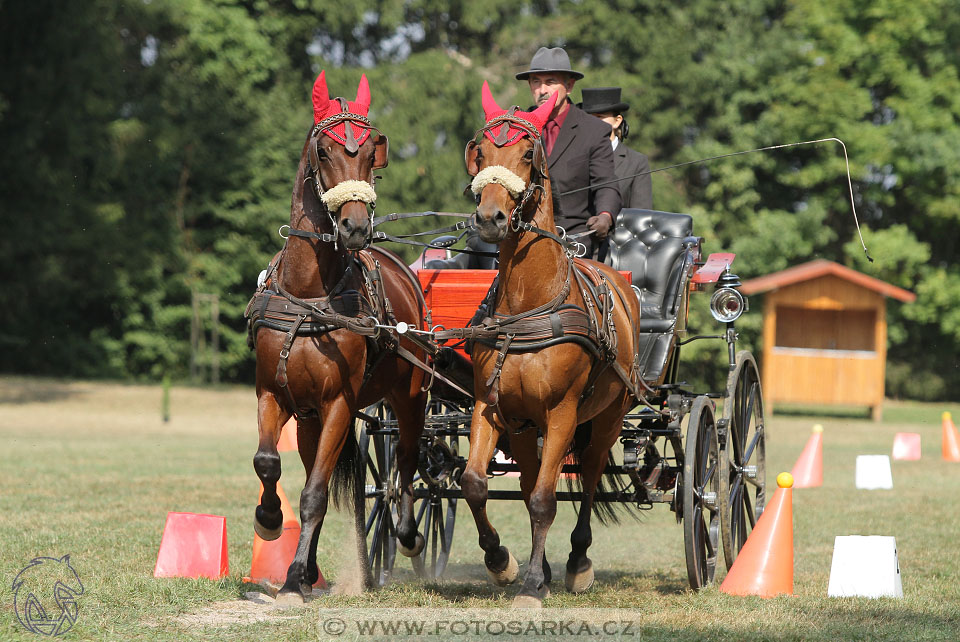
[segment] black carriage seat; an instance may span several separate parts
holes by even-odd
[[[656,380],[662,373],[668,357],[680,302],[683,275],[686,269],[688,250],[700,240],[692,236],[693,221],[691,215],[630,208],[624,208],[618,215],[614,232],[610,236],[610,244],[606,262],[616,269],[632,271],[633,284],[637,289],[641,307],[640,329],[642,334],[639,348],[645,379]]]
[[[455,252],[450,259],[435,259],[426,262],[425,267],[429,269],[497,269],[496,258]],[[485,242],[480,239],[476,231],[470,231],[467,236],[466,249],[477,251],[494,253],[498,251],[497,245]],[[454,237],[445,236],[434,239],[434,245],[449,239],[454,241]]]

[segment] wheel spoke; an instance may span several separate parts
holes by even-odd
[[[759,431],[756,431],[746,451],[745,459],[744,463],[748,462],[751,458],[754,450],[757,445],[762,438],[763,434]]]
[[[369,536],[370,532],[371,526],[374,520],[379,514],[381,510],[383,500],[379,497],[377,497],[366,521],[365,530],[365,534]]]
[[[428,502],[424,501],[420,506],[415,519],[415,522],[417,525],[419,529],[423,523],[424,514],[427,508]]]
[[[704,478],[703,483],[699,486],[700,492],[705,488],[714,480],[714,476],[717,471],[717,463],[714,461],[709,467],[703,477]]]
[[[744,511],[750,522],[751,528],[756,525],[756,518],[753,507],[751,501],[749,492],[744,492],[743,497]]]

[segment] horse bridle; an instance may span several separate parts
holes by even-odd
[[[544,191],[543,181],[546,173],[546,154],[539,130],[532,122],[515,115],[519,107],[513,106],[505,113],[491,119],[480,129],[475,134],[473,141],[477,144],[486,131],[490,131],[506,123],[507,127],[501,127],[500,132],[494,136],[493,141],[497,147],[501,147],[524,136],[529,136],[533,142],[533,150],[534,154],[531,170],[531,178],[511,214],[510,222],[512,231],[519,232],[521,227],[522,214],[528,203],[535,193],[542,195]],[[480,195],[476,194],[476,202],[480,202]]]
[[[479,147],[479,142],[486,132],[504,124],[512,125],[501,129],[495,136],[492,141],[498,148],[515,141],[520,137],[529,136],[533,142],[533,158],[531,168],[531,177],[510,216],[510,228],[515,233],[530,231],[559,242],[570,256],[583,256],[587,247],[578,241],[570,242],[565,232],[559,235],[536,226],[529,220],[524,220],[523,215],[528,203],[537,193],[537,204],[545,192],[544,181],[546,174],[546,151],[538,128],[531,122],[516,115],[517,106],[513,106],[504,114],[491,118],[481,129],[477,130],[472,142]],[[481,199],[478,192],[474,197],[478,205]]]
[[[324,201],[323,196],[330,187],[324,188],[320,168],[318,149],[320,134],[340,123],[344,123],[346,135],[344,145],[348,152],[355,153],[360,149],[353,131],[354,122],[364,129],[375,132],[386,141],[389,141],[378,128],[372,125],[368,117],[351,112],[344,98],[336,98],[341,107],[341,112],[328,117],[315,124],[311,131],[308,146],[308,171],[304,181],[313,181],[314,193],[330,220],[333,234],[320,234],[289,228],[289,235],[311,238],[325,242],[332,242],[336,250],[339,237],[339,227],[333,213]],[[368,203],[370,220],[369,231],[364,247],[368,247],[373,239],[373,233],[375,210],[375,201]],[[369,185],[374,188],[377,176],[373,174]]]

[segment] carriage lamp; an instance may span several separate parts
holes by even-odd
[[[710,308],[711,313],[716,320],[721,322],[728,323],[732,322],[739,318],[746,309],[746,302],[742,294],[738,291],[729,287],[722,287],[717,289],[711,297]]]

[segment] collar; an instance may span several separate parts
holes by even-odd
[[[613,150],[616,151],[617,148],[619,143],[619,138],[614,137],[611,142]]]

